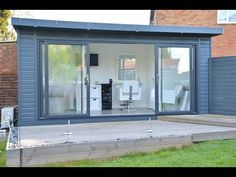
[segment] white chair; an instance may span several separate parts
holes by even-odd
[[[122,87],[118,88],[118,97],[120,101],[124,101],[124,103],[120,105],[123,106],[125,106],[125,109],[122,110],[129,110],[130,108],[130,103],[134,103],[132,102],[136,100],[141,100],[141,89],[139,85],[139,82],[137,81],[123,81],[123,83]]]

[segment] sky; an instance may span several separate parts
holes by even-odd
[[[174,59],[180,59],[178,67],[178,74],[180,74],[184,72],[189,72],[190,70],[190,65],[189,61],[190,63],[189,56],[190,58],[189,48],[179,48],[173,47],[175,48],[171,48],[170,53],[171,51],[171,57]]]
[[[34,18],[39,19],[61,20],[68,21],[93,22],[110,23],[131,24],[136,24],[149,25],[150,14],[150,10],[15,10],[13,16],[16,17]]]

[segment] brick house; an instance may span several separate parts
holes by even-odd
[[[16,42],[0,42],[0,108],[7,106],[13,106],[17,105],[18,101],[17,94],[18,93],[17,88],[17,46]]]
[[[159,25],[170,26],[174,25],[181,26],[196,26],[219,27],[224,27],[224,34],[222,35],[216,36],[212,38],[213,43],[212,46],[212,57],[231,56],[236,56],[236,10],[151,10],[150,25]]]

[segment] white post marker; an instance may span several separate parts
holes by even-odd
[[[148,124],[149,128],[147,130],[147,135],[148,133],[149,137],[152,137],[152,124],[151,119],[150,117],[148,123],[149,121],[149,126]]]
[[[70,124],[70,120],[68,120],[67,129],[65,133],[64,134],[66,137],[66,142],[64,143],[70,143],[73,141],[71,139],[72,133],[69,129]]]

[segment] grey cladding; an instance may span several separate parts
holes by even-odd
[[[213,114],[235,115],[236,115],[236,57],[234,56],[232,57],[224,57],[214,58],[210,59],[211,68],[210,81],[211,96],[210,103],[210,112]]]

